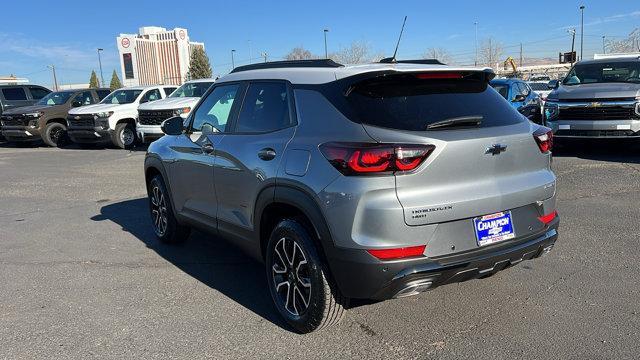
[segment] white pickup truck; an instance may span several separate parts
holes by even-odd
[[[97,104],[73,109],[67,114],[68,136],[74,142],[84,147],[100,143],[111,142],[119,148],[128,148],[135,144],[136,139],[135,126],[138,114],[137,109],[141,103],[148,103],[165,98],[168,91],[175,88],[168,86],[142,86],[123,88],[114,91]]]
[[[191,110],[214,82],[214,79],[200,79],[190,81],[185,83],[166,98],[152,103],[147,103],[141,104],[138,108],[138,120],[136,124],[136,131],[139,139],[144,143],[148,143],[161,137],[164,135],[160,127],[163,121],[174,116],[179,116],[186,118]]]

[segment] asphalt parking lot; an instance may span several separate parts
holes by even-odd
[[[0,358],[332,358],[561,358],[566,359],[637,358],[640,348],[640,265],[640,144],[576,144],[559,152],[553,161],[559,184],[558,206],[562,221],[559,240],[551,255],[513,267],[490,278],[445,286],[415,297],[356,307],[350,311],[341,326],[309,335],[297,335],[288,330],[272,306],[261,266],[215,237],[196,233],[182,246],[167,246],[156,242],[150,225],[142,169],[145,150],[22,148],[0,143]]]

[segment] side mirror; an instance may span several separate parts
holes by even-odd
[[[525,101],[526,97],[526,96],[522,94],[519,94],[514,97],[513,102],[521,102]]]
[[[165,134],[170,135],[179,135],[183,133],[184,128],[183,124],[184,118],[177,116],[164,120],[161,125],[161,129]]]
[[[557,80],[550,80],[547,85],[548,88],[551,89],[555,89],[559,87],[559,81]]]
[[[71,105],[73,106],[71,107],[79,107],[83,104],[80,101],[76,100],[74,100]]]

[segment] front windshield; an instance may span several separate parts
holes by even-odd
[[[188,97],[202,97],[204,94],[213,83],[214,82],[198,82],[194,83],[186,83],[173,92],[169,97],[171,98]]]
[[[640,61],[621,62],[581,64],[574,66],[564,80],[562,85],[573,85],[595,83],[630,82],[640,82]]]
[[[60,92],[52,92],[47,95],[39,100],[36,104],[41,105],[51,105],[49,106],[57,105],[61,105],[67,102],[74,93],[75,92],[64,91]]]
[[[509,86],[505,84],[491,84],[491,85],[503,98],[508,99]]]
[[[132,90],[120,89],[122,90],[117,90],[113,92],[103,99],[100,103],[103,104],[126,104],[133,103],[138,97],[142,92],[142,90]]]

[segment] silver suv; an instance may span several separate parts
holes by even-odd
[[[495,75],[490,69],[457,68],[426,61],[345,66],[326,60],[260,63],[237,68],[214,84],[185,119],[174,117],[161,124],[166,135],[150,145],[144,164],[154,230],[161,242],[185,241],[192,227],[225,237],[264,264],[270,291],[277,310],[297,332],[308,332],[339,322],[351,298],[380,300],[410,296],[449,283],[489,276],[512,265],[547,253],[556,241],[559,221],[555,207],[556,178],[551,169],[551,130],[528,121],[487,84]]]

